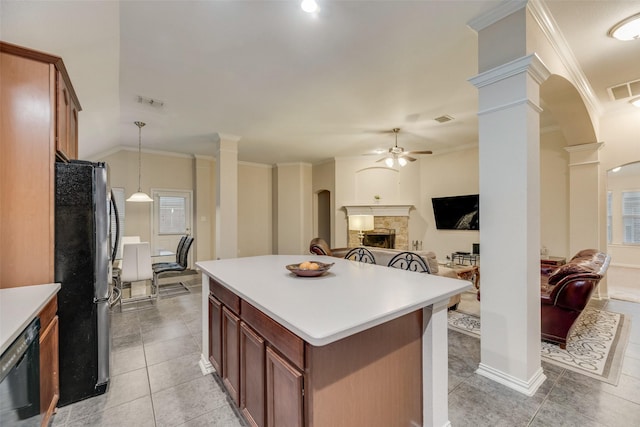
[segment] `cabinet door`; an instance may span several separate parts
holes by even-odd
[[[70,104],[68,136],[68,143],[67,154],[69,159],[77,159],[78,157],[77,150],[78,152],[78,108],[72,101]]]
[[[272,427],[294,427],[303,426],[303,374],[273,350],[267,346],[266,353],[266,388],[267,426]]]
[[[239,406],[240,375],[239,364],[239,333],[240,319],[224,305],[222,308],[222,376],[223,382],[234,402]]]
[[[46,414],[47,419],[52,413],[59,399],[59,376],[58,335],[58,316],[55,316],[41,333],[39,341],[40,349],[40,412]]]
[[[57,72],[57,103],[56,126],[56,151],[64,160],[68,160],[69,144],[69,136],[71,108],[71,101],[69,91],[63,78],[60,72]]]
[[[250,426],[261,427],[265,425],[264,421],[265,407],[265,390],[264,386],[265,376],[265,340],[243,322],[241,322],[240,333],[240,376],[241,380],[240,393],[240,409]]]
[[[221,302],[211,295],[209,295],[209,359],[219,376],[222,378],[222,307]]]

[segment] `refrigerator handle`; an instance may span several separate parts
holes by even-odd
[[[115,216],[115,222],[116,226],[114,244],[111,255],[110,259],[112,263],[113,263],[117,255],[119,245],[120,231],[120,226],[118,210],[117,205],[115,202],[113,191],[111,191],[110,198],[110,202],[113,208],[113,213]],[[111,237],[113,237],[113,230],[111,230]]]

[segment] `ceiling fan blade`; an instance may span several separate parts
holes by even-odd
[[[416,161],[416,158],[411,157],[405,154],[400,157],[404,158],[409,161],[412,162]]]
[[[423,150],[421,151],[410,151],[403,153],[406,154],[433,154],[433,152],[429,150]]]
[[[380,162],[385,160],[390,157],[386,156],[382,158],[376,161],[376,162]]]

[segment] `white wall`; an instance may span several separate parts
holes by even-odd
[[[270,254],[272,253],[272,167],[267,165],[239,162],[238,167],[238,255],[243,257]]]
[[[379,204],[409,204],[418,207],[420,190],[420,162],[409,163],[404,167],[393,169],[382,167],[371,158],[361,157],[335,158],[335,180],[336,184],[334,216],[334,242],[333,247],[346,247],[348,240],[348,231],[347,216],[343,206],[357,204],[374,204],[373,196],[377,194],[381,196]],[[409,235],[409,240],[418,238],[411,233],[412,222],[419,223],[423,221],[419,212],[415,210],[410,214]]]
[[[149,195],[151,188],[171,189],[193,191],[194,187],[193,178],[193,160],[190,156],[180,155],[172,155],[149,153],[142,152],[142,164],[141,189]],[[121,187],[125,189],[125,199],[138,190],[138,151],[122,150],[97,160],[106,162],[109,166],[109,178],[111,187]],[[142,241],[150,241],[150,234],[151,208],[149,203],[127,203],[124,235],[139,235]]]
[[[412,219],[410,226],[410,235],[418,234],[417,239],[423,241],[423,250],[434,251],[439,260],[444,260],[446,256],[456,251],[472,252],[472,244],[480,241],[478,231],[458,230],[436,230],[431,198],[436,197],[442,197],[475,194],[479,194],[479,186],[478,181],[479,171],[478,148],[472,148],[464,150],[428,156],[422,156],[420,160],[421,170],[420,180],[421,184],[419,214],[424,220],[423,224]],[[482,228],[482,218],[480,218],[480,228]],[[414,225],[420,226],[416,231]]]
[[[278,234],[277,241],[277,254],[303,254],[308,253],[308,245],[312,237],[313,225],[312,198],[312,165],[304,163],[277,164],[277,210],[278,214],[277,225]]]
[[[194,212],[193,223],[195,241],[193,251],[195,260],[214,259],[213,246],[215,235],[215,171],[216,163],[213,157],[200,157],[194,160],[191,156],[153,153],[142,152],[142,172],[141,189],[149,194],[151,188],[173,189],[193,191],[194,199]],[[238,250],[241,256],[263,255],[272,253],[272,166],[240,162],[238,169]],[[95,160],[109,163],[111,187],[125,187],[125,198],[137,191],[138,179],[138,156],[137,151],[122,150]],[[150,227],[151,211],[150,204],[126,203],[125,235],[139,235],[143,241],[150,241]]]
[[[540,204],[541,238],[540,236],[541,247],[547,247],[549,255],[569,257],[573,256],[569,251],[569,173],[568,169],[569,155],[565,149],[566,141],[562,133],[558,130],[542,133],[540,137],[541,143],[540,163],[541,163],[540,185],[541,191]]]

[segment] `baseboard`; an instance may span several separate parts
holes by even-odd
[[[201,357],[199,361],[199,366],[203,375],[207,375],[216,372],[215,369],[208,359],[203,355],[205,354],[201,354]]]
[[[517,391],[528,396],[533,396],[541,385],[546,379],[541,366],[536,372],[528,381],[523,381],[519,379],[481,363],[480,363],[476,373]]]

